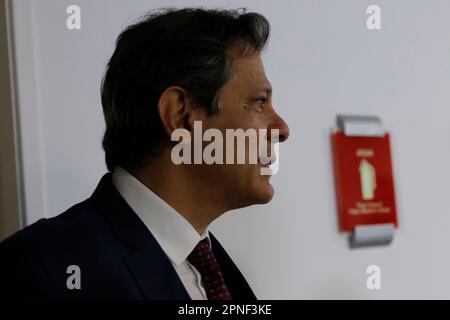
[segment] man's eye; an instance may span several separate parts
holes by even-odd
[[[263,97],[258,97],[256,100],[256,102],[259,108],[260,107],[262,109],[264,109],[264,105],[267,100],[267,98]]]

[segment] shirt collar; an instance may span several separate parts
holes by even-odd
[[[116,167],[112,176],[113,183],[121,195],[127,203],[138,216],[153,235],[170,260],[178,266],[185,261],[197,244],[202,239],[207,238],[210,245],[209,231],[207,229],[201,236],[186,219],[168,204],[122,167]]]

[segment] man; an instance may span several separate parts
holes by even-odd
[[[271,86],[266,77],[260,55],[269,37],[269,24],[265,18],[256,13],[195,9],[168,9],[151,13],[124,31],[118,38],[115,51],[109,62],[102,86],[102,102],[106,125],[103,143],[109,173],[105,174],[91,197],[52,219],[43,219],[19,232],[0,244],[0,288],[2,297],[15,297],[81,299],[195,299],[224,300],[257,299],[245,279],[218,241],[208,230],[210,223],[227,211],[255,204],[268,203],[274,194],[268,175],[261,175],[261,170],[268,163],[220,164],[175,164],[171,153],[176,143],[171,138],[176,130],[183,130],[196,140],[195,123],[201,122],[203,130],[214,129],[225,135],[227,129],[278,130],[278,141],[287,140],[289,128],[272,107]],[[200,152],[208,145],[202,143]]]

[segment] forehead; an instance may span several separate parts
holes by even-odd
[[[264,66],[261,57],[259,53],[250,56],[236,57],[232,59],[232,75],[230,80],[229,85],[235,88],[246,89],[264,90],[268,89],[271,90],[271,85],[266,76]]]

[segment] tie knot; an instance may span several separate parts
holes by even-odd
[[[195,259],[208,254],[212,254],[212,252],[208,242],[208,239],[206,238],[200,241],[199,241],[195,248],[194,248],[190,254],[188,259]]]
[[[231,297],[229,292],[219,265],[212,251],[207,238],[205,238],[198,243],[188,257],[188,261],[197,269],[200,274],[209,300],[229,300]]]

